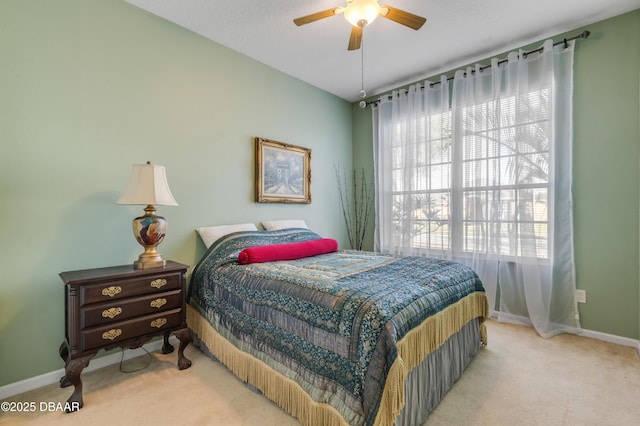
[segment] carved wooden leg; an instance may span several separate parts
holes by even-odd
[[[162,353],[164,354],[168,354],[173,352],[174,351],[174,347],[169,343],[169,340],[170,332],[168,331],[164,333],[164,340],[162,348]]]
[[[69,361],[69,348],[66,340],[61,343],[61,344],[59,348],[59,354],[63,361],[65,361],[65,368]],[[61,378],[59,382],[61,388],[71,386],[71,383],[67,380],[66,375],[62,377]]]
[[[74,359],[68,360],[65,366],[65,376],[60,379],[60,387],[67,387],[73,384],[74,388],[74,391],[67,401],[69,407],[72,408],[66,411],[69,412],[78,410],[83,407],[82,385],[81,376],[82,371],[89,363],[91,359],[96,353]]]
[[[178,366],[180,370],[186,369],[190,367],[192,363],[189,359],[185,357],[183,352],[186,347],[192,340],[191,332],[188,328],[184,328],[174,332],[175,336],[180,340],[180,343],[178,351]]]
[[[69,353],[68,346],[66,340],[62,342],[59,348],[59,354],[62,359],[66,362],[68,358]]]

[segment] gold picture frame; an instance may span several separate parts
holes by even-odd
[[[256,156],[256,202],[263,203],[298,203],[307,204],[311,203],[311,193],[310,189],[311,181],[311,149],[262,138],[256,136],[255,140]]]

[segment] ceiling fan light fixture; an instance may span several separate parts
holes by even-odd
[[[371,24],[380,13],[381,8],[377,0],[352,0],[348,2],[344,12],[344,16],[346,20],[354,26],[359,27]]]

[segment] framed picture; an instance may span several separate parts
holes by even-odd
[[[310,149],[257,137],[255,140],[256,144],[256,201],[262,203],[311,203],[311,195],[310,191],[311,173],[310,165],[311,155]]]

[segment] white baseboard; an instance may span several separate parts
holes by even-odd
[[[35,389],[55,383],[58,383],[61,377],[65,376],[65,370],[62,368],[57,370],[27,379],[0,387],[0,400]],[[83,370],[83,373],[93,371],[111,365],[120,363],[122,359],[126,360],[140,356],[144,354],[142,348],[149,352],[154,352],[160,350],[164,341],[160,339],[150,342],[137,349],[126,349],[124,353],[118,352],[108,355],[92,359],[88,366]],[[180,343],[174,336],[170,336],[170,343],[175,345]]]
[[[600,332],[590,330],[582,329],[577,335],[620,345],[637,348],[636,349],[640,357],[640,340],[618,336]],[[513,317],[506,316],[507,319],[513,323],[525,326],[533,327],[533,326],[528,318],[515,316]],[[498,316],[500,314],[496,311],[490,311],[490,318],[499,322]]]
[[[624,346],[635,347],[640,355],[640,340],[617,336],[599,332],[590,330],[583,330],[583,332],[579,335],[595,339]]]

